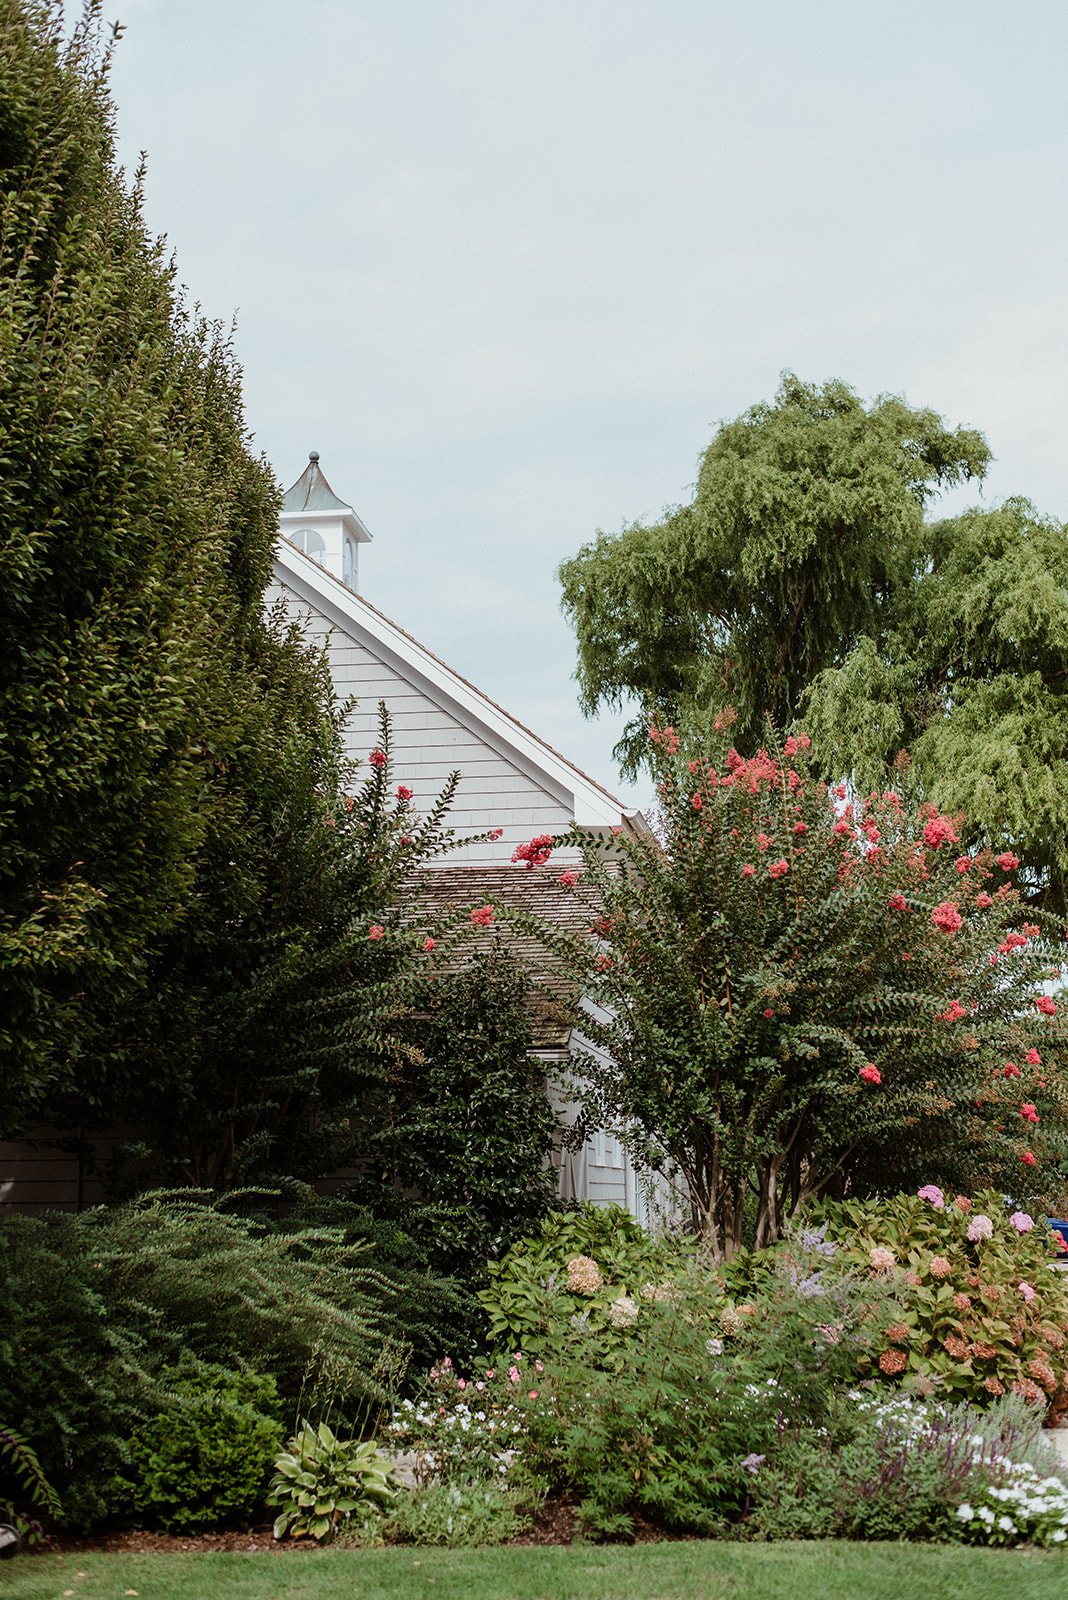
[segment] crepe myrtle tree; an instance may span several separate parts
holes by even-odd
[[[818,1196],[883,1192],[930,1181],[963,1188],[991,1185],[1034,1206],[1061,1204],[1066,1174],[1065,1032],[1050,986],[1060,976],[1065,927],[1021,904],[1013,854],[961,849],[961,822],[928,805],[910,810],[892,788],[861,797],[816,780],[809,768],[807,735],[773,736],[748,758],[729,745],[730,711],[718,718],[716,748],[683,752],[672,728],[648,730],[661,810],[652,834],[604,839],[577,830],[554,841],[582,846],[584,869],[558,875],[560,893],[586,897],[590,910],[589,936],[570,941],[542,925],[539,935],[568,961],[590,1004],[580,1028],[592,1043],[576,1076],[589,1121],[616,1126],[638,1160],[680,1176],[695,1228],[718,1259],[729,1258],[743,1243],[743,1215],[759,1247],[778,1239],[797,1210]],[[544,840],[532,870],[552,872]]]

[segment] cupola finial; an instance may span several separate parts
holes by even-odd
[[[320,459],[318,451],[314,450],[309,452],[309,461],[312,463],[317,463]]]

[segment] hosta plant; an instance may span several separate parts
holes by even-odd
[[[304,1420],[287,1449],[276,1458],[274,1474],[267,1497],[267,1504],[282,1507],[274,1523],[274,1538],[311,1536],[321,1543],[329,1542],[341,1526],[356,1513],[379,1512],[390,1504],[401,1486],[392,1463],[380,1455],[373,1441],[342,1440],[322,1421],[316,1427]]]

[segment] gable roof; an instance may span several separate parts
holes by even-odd
[[[626,812],[623,803],[447,665],[376,608],[280,535],[276,548],[276,578],[299,600],[317,609],[336,629],[354,638],[462,724],[473,730],[485,743],[569,807],[578,826],[604,832],[621,825],[629,831],[644,832],[649,828],[639,811]]]

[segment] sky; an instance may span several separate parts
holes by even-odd
[[[628,804],[648,804],[647,787],[621,785],[611,752],[624,716],[585,720],[578,709],[573,635],[560,611],[556,567],[592,538],[686,501],[717,424],[774,395],[783,369],[815,382],[840,377],[867,399],[890,391],[985,433],[996,457],[981,503],[1023,493],[1045,514],[1068,518],[1068,236],[1067,9],[1062,0],[805,0],[201,0],[105,0],[104,15],[125,25],[111,71],[121,158],[131,170],[147,151],[146,220],[173,248],[190,300],[235,327],[249,431],[286,488],[318,449],[326,477],[375,535],[359,558],[363,596]],[[943,502],[946,513],[978,499],[974,486]]]

